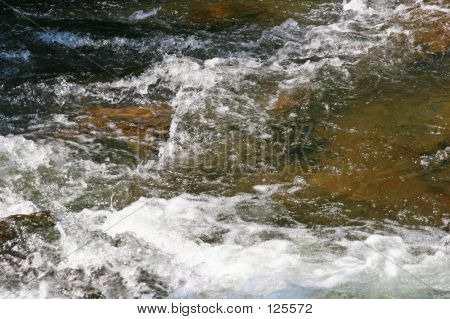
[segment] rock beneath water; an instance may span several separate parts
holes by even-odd
[[[311,88],[304,87],[302,88],[297,88],[290,91],[283,91],[279,93],[273,105],[270,109],[273,111],[278,112],[290,111],[294,108],[300,108],[303,106],[307,106],[311,100],[313,92]]]
[[[424,52],[433,54],[440,53],[445,53],[448,49],[450,41],[450,34],[449,30],[450,26],[450,19],[447,12],[440,10],[429,10],[432,8],[426,6],[431,6],[434,4],[438,4],[442,5],[442,1],[436,0],[425,1],[425,6],[420,4],[419,4],[408,11],[406,15],[404,14],[398,17],[398,21],[412,31],[415,45],[423,48]]]
[[[203,3],[196,6],[191,10],[189,16],[190,20],[195,23],[207,23],[217,21],[223,21],[242,20],[252,18],[257,18],[265,12],[263,7],[251,2],[235,2]]]
[[[99,126],[104,126],[110,122],[119,124],[119,127],[126,136],[132,136],[136,133],[134,129],[142,126],[143,130],[147,129],[151,129],[159,131],[164,131],[168,129],[169,122],[171,114],[171,109],[167,106],[161,106],[163,107],[152,109],[153,108],[131,107],[117,109],[107,108],[90,108],[85,111],[85,114],[89,114],[95,123],[97,121]]]
[[[448,175],[448,167],[438,171],[424,171],[420,163],[421,154],[450,141],[450,135],[448,119],[449,105],[436,105],[428,108],[424,106],[416,107],[412,104],[404,103],[395,104],[387,103],[376,103],[363,107],[359,111],[344,115],[337,123],[339,128],[334,134],[329,146],[329,153],[324,154],[320,169],[309,177],[309,184],[329,191],[333,196],[343,196],[352,201],[369,203],[374,206],[383,207],[378,210],[381,217],[386,217],[410,223],[441,225],[449,207],[450,197],[445,176]],[[432,127],[437,128],[437,132],[433,132]]]
[[[317,130],[312,132],[312,139],[322,139],[327,141],[317,160],[318,165],[304,175],[309,186],[297,192],[288,192],[283,189],[273,194],[273,198],[285,204],[296,220],[306,224],[334,226],[366,220],[395,220],[403,224],[441,226],[449,216],[450,196],[448,185],[450,173],[447,151],[450,144],[450,104],[439,98],[443,93],[437,89],[435,94],[438,98],[423,100],[417,97],[387,102],[376,102],[350,110],[335,116],[331,130]],[[424,159],[430,159],[429,165],[424,165]],[[417,96],[423,96],[417,91]]]
[[[121,145],[120,142],[125,143],[127,149],[141,159],[144,156],[154,156],[158,148],[158,144],[166,139],[171,119],[172,109],[167,105],[152,107],[103,108],[88,108],[75,118],[76,126],[69,129],[60,134],[60,137],[65,139],[84,138],[92,138],[110,145]],[[115,141],[119,142],[119,144],[113,142]]]

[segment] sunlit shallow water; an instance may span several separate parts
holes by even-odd
[[[448,162],[450,105],[448,93],[448,4],[444,1],[263,1],[244,2],[176,1],[99,2],[45,5],[22,1],[15,5],[18,11],[1,6],[0,59],[0,293],[1,297],[154,298],[177,297],[319,298],[354,297],[448,298],[450,293],[449,220],[450,203]]]

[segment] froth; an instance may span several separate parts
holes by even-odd
[[[35,169],[42,165],[48,165],[51,157],[52,151],[50,147],[45,146],[41,146],[34,142],[35,141],[28,140],[21,136],[0,136],[0,161],[4,162],[4,167],[11,167],[11,165],[19,169]]]
[[[155,271],[168,280],[174,297],[188,297],[205,295],[218,297],[243,296],[266,297],[291,285],[307,287],[310,294],[355,284],[365,283],[383,295],[383,290],[396,286],[399,293],[406,293],[412,280],[419,287],[427,289],[422,282],[415,280],[407,271],[425,280],[437,289],[449,290],[448,282],[439,279],[449,275],[445,266],[449,261],[448,253],[439,241],[442,235],[403,229],[396,235],[372,235],[361,232],[362,240],[349,240],[343,237],[341,241],[335,241],[341,229],[331,237],[318,237],[312,232],[299,225],[289,228],[246,222],[239,217],[239,208],[243,205],[255,205],[250,196],[220,197],[183,195],[169,199],[156,198],[150,199],[143,198],[123,210],[114,212],[85,210],[82,214],[88,220],[87,224],[114,237],[128,233],[146,242],[151,252],[165,257],[147,266],[150,270]],[[90,256],[78,255],[76,264],[91,260]],[[106,220],[100,224],[91,223],[100,216]],[[262,194],[257,205],[262,205],[267,198]],[[313,253],[316,248],[321,250],[320,257]],[[437,271],[441,273],[438,279],[432,275]],[[421,245],[426,245],[428,251],[421,251]],[[336,242],[329,247],[330,241]]]

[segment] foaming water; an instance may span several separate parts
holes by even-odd
[[[412,246],[419,243],[406,243],[400,236],[378,235],[370,235],[362,242],[343,239],[337,241],[335,249],[325,248],[326,240],[321,239],[300,226],[290,228],[276,227],[241,221],[236,211],[236,206],[251,202],[250,197],[216,198],[200,198],[181,196],[169,200],[143,199],[108,218],[101,228],[111,235],[115,235],[129,231],[144,239],[162,253],[168,254],[175,266],[190,274],[185,280],[187,284],[173,291],[173,296],[186,297],[222,291],[218,296],[222,297],[234,295],[266,296],[291,284],[307,287],[314,291],[357,283],[368,282],[379,277],[383,283],[377,289],[385,289],[389,286],[402,285],[404,280],[412,280],[394,262],[413,272],[420,270],[422,278],[435,272],[439,273],[440,278],[445,278],[450,274],[445,266],[449,261],[445,246],[440,245],[438,240],[442,235],[427,239],[428,243],[436,245],[430,255],[419,254],[415,256],[410,252]],[[448,290],[448,285],[436,278],[427,282],[436,289]],[[316,245],[322,248],[323,255],[319,258],[313,255],[310,248]],[[204,238],[218,236],[216,233],[223,234],[218,243],[206,243]],[[122,222],[117,223],[125,217],[129,217]],[[415,285],[424,286],[420,281]]]
[[[397,7],[383,3],[371,9],[365,1],[358,0],[343,3],[344,15],[331,24],[312,26],[303,26],[291,18],[280,25],[263,31],[262,36],[245,45],[255,50],[269,42],[280,42],[281,47],[256,57],[253,52],[239,51],[227,57],[215,57],[204,60],[184,55],[183,50],[205,50],[211,40],[200,40],[195,37],[180,39],[171,37],[159,42],[170,46],[161,45],[162,61],[156,63],[137,76],[126,77],[116,81],[81,85],[62,78],[57,85],[43,86],[57,95],[55,101],[60,104],[81,103],[85,100],[94,100],[116,105],[127,103],[145,105],[167,98],[174,111],[169,140],[161,150],[161,163],[165,162],[176,154],[199,153],[206,142],[211,142],[218,131],[229,131],[225,124],[231,122],[242,130],[258,136],[266,133],[266,108],[270,109],[283,94],[297,88],[308,87],[320,92],[320,87],[314,84],[320,81],[338,81],[344,87],[350,88],[354,79],[352,73],[360,58],[366,56],[371,49],[385,46],[396,36],[411,36],[409,31],[390,22],[394,16],[403,10],[401,6]],[[139,41],[117,38],[110,40],[94,40],[89,36],[64,33],[47,33],[39,35],[40,39],[48,43],[56,43],[71,47],[136,47],[141,52],[153,49],[152,45],[143,44]],[[168,54],[171,47],[178,48],[178,55]],[[272,81],[278,82],[277,86],[266,87]],[[260,100],[261,94],[265,96],[266,103]],[[207,133],[212,126],[216,132]]]
[[[19,247],[25,259],[12,261],[0,254],[0,296],[53,298],[60,297],[99,298],[236,298],[306,298],[359,297],[448,298],[450,289],[448,218],[438,210],[449,202],[444,187],[448,161],[446,106],[448,97],[438,85],[445,82],[440,71],[447,58],[441,38],[431,41],[407,22],[411,19],[449,14],[447,6],[439,2],[345,0],[341,2],[321,3],[299,1],[295,7],[273,9],[268,3],[223,5],[198,2],[150,5],[140,1],[124,8],[122,3],[91,3],[99,15],[93,16],[85,3],[73,17],[61,7],[45,14],[24,4],[24,11],[48,26],[45,30],[23,30],[11,20],[15,32],[21,32],[31,41],[17,44],[6,34],[0,48],[0,134],[0,208],[1,228],[37,212],[50,211],[52,222],[45,237],[40,231],[25,235]],[[289,157],[312,157],[319,169],[289,173],[290,164],[276,165],[264,156],[262,162],[238,165],[245,173],[223,170],[198,170],[187,171],[179,161],[218,155],[235,162],[241,160],[239,137],[245,135],[244,147],[272,143]],[[426,102],[416,102],[433,139],[423,132],[416,146],[384,142],[395,132],[383,118],[385,101],[393,109],[419,89],[421,83],[436,84]],[[409,214],[399,201],[381,198],[369,183],[398,173],[422,191],[425,204],[418,208],[432,212],[419,214],[420,225],[397,222]],[[380,163],[398,155],[392,149],[403,151],[397,163],[387,170],[364,166],[368,154],[356,154],[355,145],[367,144],[380,154]],[[299,124],[319,129],[302,137],[305,150],[287,142]],[[419,136],[414,117],[407,112],[398,124],[413,137]],[[342,170],[328,153],[338,150],[352,163]],[[152,149],[158,156],[149,159],[141,154],[141,147]],[[352,180],[346,172],[357,167],[363,172]],[[398,216],[395,222],[381,214],[385,209]],[[150,136],[141,136],[139,130],[153,125]],[[376,124],[365,127],[358,122],[369,119],[367,112]],[[320,176],[321,169],[333,170],[336,181],[325,174]],[[156,121],[163,118],[161,111],[171,114],[163,124]],[[95,65],[80,57],[79,52],[95,61]],[[353,184],[362,185],[352,193]],[[430,205],[434,199],[442,206]],[[381,130],[378,137],[371,130]]]
[[[443,297],[448,291],[448,248],[441,238],[444,233],[433,230],[408,230],[393,225],[389,232],[369,235],[364,229],[330,229],[320,235],[299,225],[292,227],[279,227],[242,220],[239,212],[243,206],[256,206],[270,214],[277,214],[264,199],[246,195],[223,197],[182,195],[167,200],[160,198],[143,198],[120,211],[98,210],[85,210],[75,216],[68,216],[60,222],[61,236],[58,250],[62,261],[52,265],[37,255],[31,259],[37,269],[52,269],[40,283],[46,285],[46,297],[59,297],[63,289],[71,286],[70,279],[61,278],[55,273],[66,273],[70,270],[92,283],[73,287],[75,296],[81,296],[92,286],[106,296],[142,296],[153,297],[157,294],[170,297],[288,297],[389,297]],[[38,296],[36,283],[23,286],[28,292],[24,296]],[[141,274],[147,274],[154,280],[144,280]],[[94,238],[86,243],[86,236]],[[348,239],[359,236],[360,240]],[[103,288],[101,282],[108,284]]]
[[[21,136],[5,136],[7,137],[0,136],[0,154],[2,155],[3,159],[9,161],[10,165],[5,164],[5,167],[12,166],[24,169],[35,169],[39,166],[49,164],[49,160],[50,148],[40,148],[32,141],[28,140]]]
[[[9,60],[19,60],[28,61],[30,57],[31,54],[30,51],[26,50],[25,51],[7,52],[3,52],[5,51],[0,52],[0,58],[6,59]]]
[[[130,15],[128,19],[130,20],[134,20],[136,21],[146,19],[148,18],[156,15],[160,9],[161,8],[157,8],[146,12],[139,10]]]

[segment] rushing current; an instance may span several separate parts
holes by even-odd
[[[0,2],[0,298],[450,298],[450,173],[449,2],[445,0],[293,0],[205,1],[201,0],[69,1],[38,2],[24,0]]]

